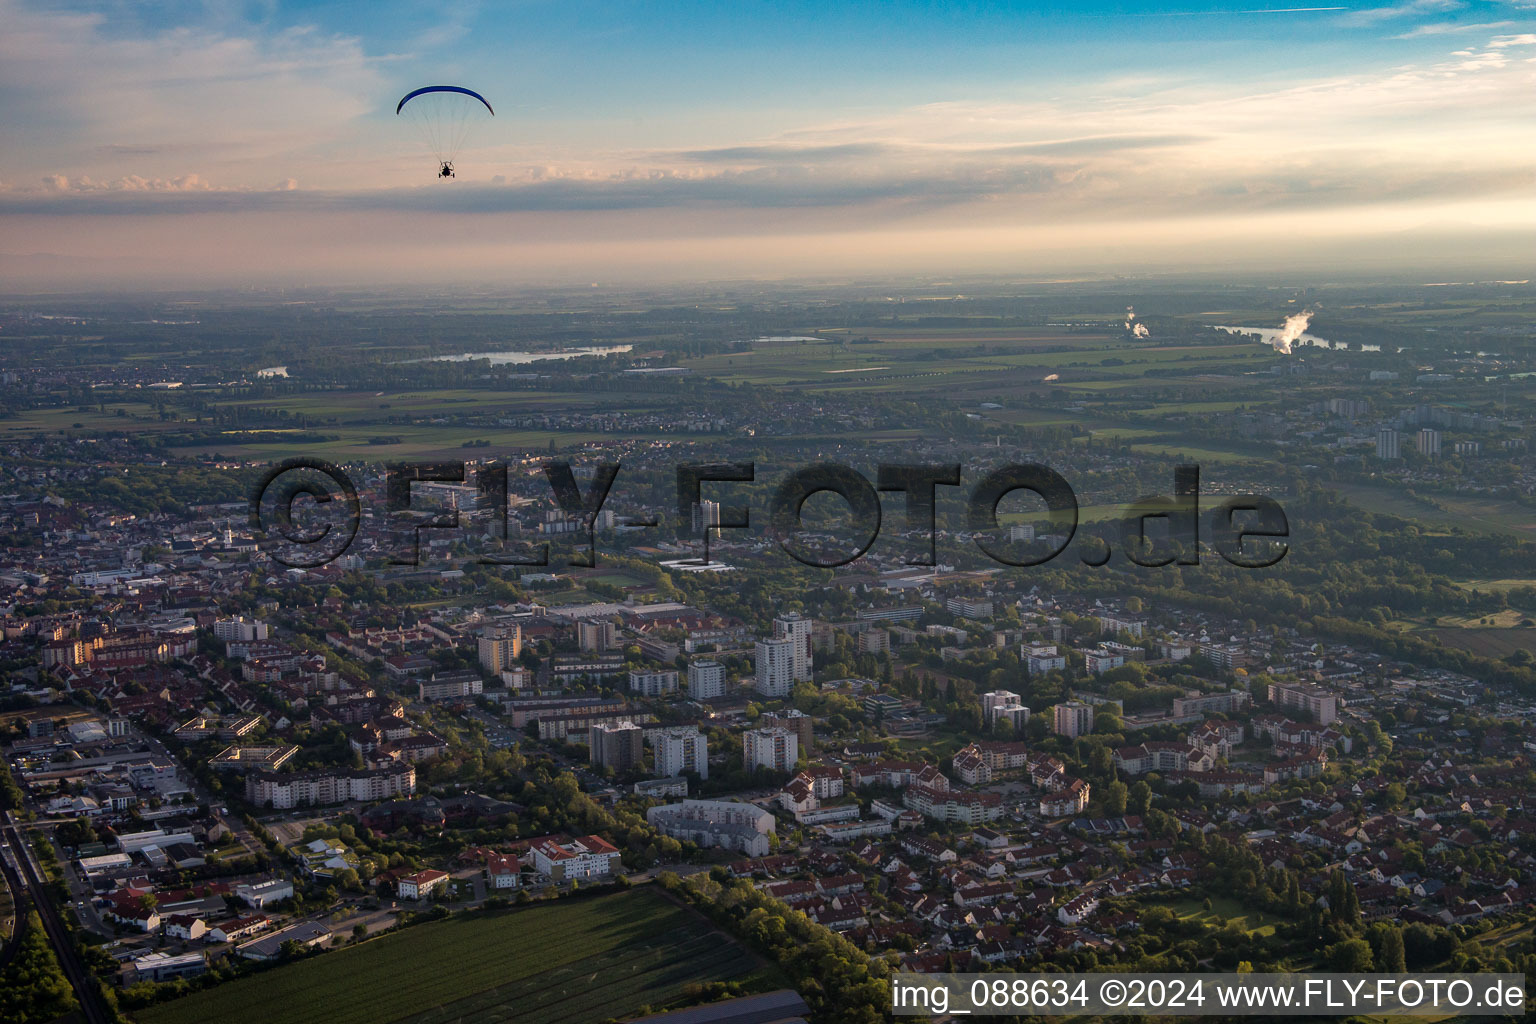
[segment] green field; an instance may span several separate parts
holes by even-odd
[[[1235,900],[1228,898],[1212,899],[1212,909],[1208,913],[1204,908],[1203,901],[1188,899],[1176,900],[1166,905],[1182,920],[1196,920],[1216,928],[1222,927],[1228,922],[1234,922],[1250,934],[1264,936],[1273,934],[1277,919],[1260,911],[1247,910]]]
[[[1469,628],[1439,628],[1426,630],[1446,646],[1459,648],[1487,658],[1502,659],[1517,650],[1536,651],[1536,629],[1528,627],[1504,628]]]
[[[644,887],[618,894],[546,904],[425,924],[135,1012],[138,1024],[392,1024],[397,1021],[412,1024],[590,1024],[675,1000],[689,983],[754,978],[770,988],[775,980],[754,956],[692,912],[676,906],[653,888]]]
[[[1501,534],[1529,540],[1536,529],[1536,512],[1508,500],[1458,495],[1411,495],[1392,489],[1366,484],[1337,483],[1329,485],[1353,504],[1369,512],[1394,515],[1432,527],[1456,526],[1470,531]]]

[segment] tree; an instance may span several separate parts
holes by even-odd
[[[1369,943],[1362,939],[1347,939],[1328,947],[1323,958],[1329,971],[1343,973],[1370,973],[1374,968],[1374,957]]]
[[[1128,789],[1123,782],[1117,780],[1110,782],[1104,789],[1103,804],[1106,815],[1117,817],[1126,813]]]
[[[1377,970],[1388,973],[1403,973],[1407,971],[1406,963],[1405,946],[1402,931],[1394,925],[1383,922],[1372,927],[1369,937]]]
[[[1145,815],[1150,806],[1151,794],[1150,786],[1143,780],[1138,780],[1129,787],[1127,802],[1127,809],[1129,813],[1137,815]]]

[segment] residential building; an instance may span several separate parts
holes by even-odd
[[[766,856],[771,850],[770,836],[775,832],[775,821],[772,814],[748,803],[723,800],[685,800],[680,803],[650,807],[646,813],[647,822],[673,838],[693,842],[702,847],[717,847],[737,851],[752,857]]]
[[[756,691],[763,696],[771,698],[784,698],[790,695],[795,680],[794,671],[797,646],[797,640],[790,638],[758,640],[755,646]]]
[[[618,635],[616,623],[607,619],[580,620],[577,625],[579,647],[582,651],[602,653],[615,649],[618,645]]]
[[[1030,677],[1054,670],[1064,669],[1066,664],[1065,656],[1059,653],[1055,645],[1024,645],[1020,651],[1021,661]]]
[[[791,771],[799,758],[798,741],[795,732],[782,728],[751,729],[743,734],[744,767],[749,771],[760,767],[775,771]]]
[[[435,673],[430,679],[418,682],[419,699],[426,701],[460,700],[483,694],[483,681],[479,673],[471,670]]]
[[[643,742],[644,730],[638,725],[628,721],[619,723],[601,722],[593,724],[588,732],[590,762],[601,767],[610,768],[617,772],[626,772],[640,767],[643,763]]]
[[[1093,730],[1094,716],[1094,706],[1081,701],[1073,700],[1056,705],[1053,710],[1053,732],[1071,738],[1090,734]]]
[[[1145,620],[1126,619],[1114,615],[1102,614],[1097,617],[1102,632],[1111,634],[1126,633],[1138,639],[1143,637],[1146,626]]]
[[[679,676],[677,671],[672,669],[662,670],[648,670],[634,669],[629,672],[628,677],[629,689],[631,693],[650,698],[657,698],[676,693],[679,685]]]
[[[1214,714],[1233,714],[1244,710],[1249,704],[1251,697],[1247,691],[1233,690],[1224,692],[1211,694],[1198,694],[1173,699],[1172,717],[1181,718],[1192,715]]]
[[[396,894],[402,899],[424,899],[439,891],[446,891],[449,875],[444,871],[433,869],[428,869],[396,878]]]
[[[1122,667],[1125,663],[1125,658],[1122,653],[1109,650],[1104,645],[1095,649],[1083,651],[1086,672],[1092,675],[1100,675],[1106,672]]]
[[[714,660],[690,661],[687,671],[687,682],[688,696],[695,700],[707,700],[725,697],[726,691],[726,675],[724,666]]]
[[[922,785],[913,785],[903,791],[903,804],[928,818],[969,825],[1000,819],[1003,813],[1002,797],[998,793],[963,791],[934,788]]]
[[[891,646],[890,634],[886,629],[873,628],[860,631],[856,638],[856,649],[859,654],[876,654],[889,653]]]
[[[800,754],[809,757],[814,746],[813,717],[797,709],[789,708],[781,711],[763,713],[757,723],[760,728],[785,728],[795,733]]]
[[[994,614],[994,602],[988,599],[972,598],[958,596],[949,598],[946,602],[946,609],[950,614],[969,619],[990,619]]]
[[[521,876],[521,864],[517,856],[509,854],[494,854],[486,860],[486,868],[488,884],[492,890],[516,889],[520,886]]]
[[[997,690],[981,694],[981,700],[984,720],[989,724],[993,721],[995,710],[1002,706],[1022,703],[1022,699],[1019,694],[1004,690]]]
[[[788,613],[777,617],[773,621],[773,639],[778,640],[789,640],[793,642],[791,650],[791,679],[796,682],[812,680],[812,634],[814,630],[814,620],[796,613]]]
[[[537,871],[557,882],[580,879],[606,878],[620,869],[621,856],[618,850],[599,836],[590,835],[563,843],[550,839],[536,841],[529,847]]]
[[[1280,707],[1306,712],[1320,725],[1329,725],[1338,720],[1339,699],[1336,695],[1314,685],[1302,684],[1271,683],[1268,687],[1268,697],[1270,701]]]
[[[655,773],[664,778],[682,776],[686,771],[695,773],[702,779],[708,779],[707,739],[696,726],[681,726],[662,729],[654,733],[652,741],[654,755]]]
[[[1381,460],[1396,460],[1401,458],[1401,445],[1399,432],[1395,429],[1383,428],[1378,432],[1377,441],[1377,458]]]
[[[1087,808],[1090,798],[1091,786],[1087,781],[1077,778],[1070,778],[1061,788],[1041,796],[1039,806],[1041,815],[1050,818],[1064,817],[1080,813]]]
[[[521,653],[522,640],[521,627],[514,625],[497,627],[488,631],[478,639],[478,654],[480,663],[487,672],[497,674],[511,667]]]
[[[378,768],[361,770],[324,769],[302,772],[253,772],[246,775],[247,800],[259,807],[268,806],[280,810],[303,806],[315,806],[352,801],[373,801],[411,795],[415,790],[415,768],[409,764],[396,764]]]
[[[269,640],[269,628],[266,622],[248,620],[243,617],[217,620],[212,627],[216,638],[224,642],[251,643]]]

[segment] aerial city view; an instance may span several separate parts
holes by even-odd
[[[2,0],[0,239],[0,1020],[17,1024],[860,1024],[893,1019],[1355,1018],[1524,1016],[1524,978],[1536,968],[1536,697],[1536,9],[1476,0],[1363,7],[783,5],[135,5]]]

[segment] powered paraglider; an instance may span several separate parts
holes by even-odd
[[[406,94],[397,104],[397,116],[404,116],[416,126],[437,161],[439,179],[454,178],[454,161],[459,150],[472,135],[480,123],[494,115],[491,105],[481,94],[463,87],[448,85],[421,87]]]

